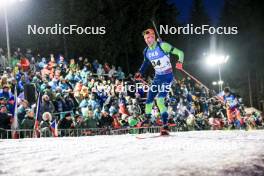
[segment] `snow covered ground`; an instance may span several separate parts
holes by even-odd
[[[145,139],[137,139],[134,135],[111,136],[100,136],[73,138],[46,138],[36,139],[4,140],[0,140],[0,175],[24,175],[28,176],[57,175],[73,175],[114,176],[125,175],[129,176],[140,175],[153,176],[200,175],[264,175],[264,131],[199,131],[194,132],[184,132],[174,133],[169,137],[164,137]]]

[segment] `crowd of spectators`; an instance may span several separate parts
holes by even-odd
[[[12,55],[11,60],[7,61],[3,49],[0,49],[1,66],[0,83],[0,129],[10,129],[14,122],[15,116],[17,117],[17,128],[22,129],[33,129],[38,119],[40,132],[49,132],[51,123],[56,120],[59,129],[105,128],[114,129],[137,127],[141,127],[146,126],[144,112],[144,103],[146,95],[143,87],[136,90],[130,90],[124,89],[124,87],[141,83],[130,74],[125,74],[121,67],[117,67],[106,62],[101,64],[97,59],[92,60],[84,57],[65,59],[63,55],[56,56],[52,53],[48,57],[44,57],[39,54],[33,54],[30,48],[23,53],[19,48]],[[175,79],[172,84],[171,91],[166,99],[166,103],[168,107],[169,119],[169,125],[178,127],[183,130],[202,130],[215,129],[236,128],[240,129],[257,128],[264,126],[261,114],[257,112],[249,113],[245,113],[241,99],[237,96],[238,103],[237,107],[241,113],[243,121],[230,125],[227,121],[225,102],[215,93],[196,83],[188,77],[181,80]],[[151,121],[153,126],[157,126],[162,125],[158,107],[154,104]],[[25,87],[29,85],[34,85],[36,91],[26,95]],[[29,96],[36,97],[33,102],[26,99]]]

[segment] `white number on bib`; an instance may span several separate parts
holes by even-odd
[[[167,70],[171,68],[171,64],[169,58],[166,56],[161,57],[163,58],[156,59],[151,61],[152,64],[155,70],[159,72]]]

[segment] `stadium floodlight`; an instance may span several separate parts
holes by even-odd
[[[212,84],[214,86],[219,86],[219,92],[223,91],[220,89],[223,87],[221,87],[224,83],[224,81],[220,80],[218,81],[213,81]]]
[[[7,10],[7,6],[11,5],[17,2],[21,2],[26,0],[1,0],[0,7],[1,8],[3,8],[4,14],[4,16],[6,36],[7,52],[7,57],[9,61],[11,58],[10,44],[9,37],[9,32],[8,19]]]
[[[213,65],[211,66],[215,65],[218,65],[226,63],[228,61],[229,57],[228,55],[226,56],[222,55],[210,54],[206,56],[206,61],[208,65]]]
[[[223,85],[224,82],[221,80],[222,81],[218,81],[217,84],[219,85]]]
[[[218,84],[215,80],[214,82],[213,80],[212,85],[214,85],[214,86]]]
[[[217,65],[218,67],[219,81],[215,84],[212,85],[217,85],[218,83],[219,87],[219,91],[221,92],[222,91],[222,87],[224,82],[222,81],[221,70],[221,65],[227,63],[227,62],[229,59],[229,55],[220,55],[213,53],[209,54],[204,54],[204,55],[206,58],[206,63],[211,66]]]

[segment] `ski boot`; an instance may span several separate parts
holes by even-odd
[[[168,125],[164,125],[161,129],[160,134],[162,136],[168,136],[169,134],[169,129]]]

